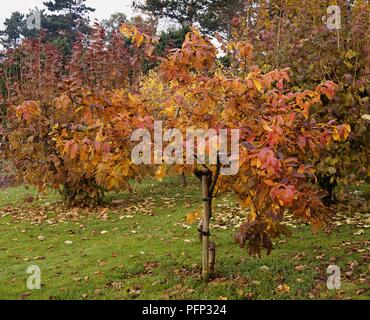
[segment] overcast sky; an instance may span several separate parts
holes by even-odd
[[[125,13],[129,18],[133,13],[133,9],[131,8],[132,0],[87,0],[86,3],[87,5],[96,9],[96,11],[90,15],[91,17],[100,20],[107,18],[113,13],[117,12],[121,12]],[[0,29],[4,28],[3,24],[6,18],[9,18],[12,12],[16,11],[20,11],[22,13],[28,13],[29,9],[33,9],[36,5],[40,9],[44,8],[43,3],[50,0],[0,0]]]

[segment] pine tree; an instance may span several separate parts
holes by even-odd
[[[201,28],[204,33],[212,35],[215,32],[221,32],[229,35],[230,27],[230,23],[233,17],[243,15],[243,10],[245,7],[245,0],[169,0],[137,0],[133,2],[134,7],[148,14],[160,19],[167,18],[180,24],[182,28],[186,28],[196,23]]]
[[[52,0],[54,1],[44,2],[47,10],[54,14],[45,16],[43,27],[48,30],[48,40],[60,47],[64,55],[68,55],[71,51],[73,43],[76,39],[78,32],[85,34],[90,34],[89,19],[89,13],[94,12],[93,8],[86,6],[85,1],[87,0]]]
[[[25,16],[19,12],[18,11],[11,13],[11,17],[6,19],[4,25],[5,25],[5,29],[1,31],[0,30],[1,38],[1,43],[6,49],[10,48],[14,48],[18,45],[21,40],[23,31],[24,31],[26,23],[25,20]]]

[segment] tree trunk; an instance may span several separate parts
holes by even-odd
[[[209,242],[209,273],[211,277],[215,272],[215,268],[216,254],[216,244],[213,242]]]
[[[180,176],[180,181],[182,186],[185,187],[187,186],[187,178],[185,174],[183,172]]]
[[[210,252],[209,233],[209,228],[211,213],[211,198],[209,194],[208,175],[203,173],[202,178],[202,189],[203,203],[202,236],[202,277],[203,281],[208,282],[210,275],[210,261],[209,256]]]

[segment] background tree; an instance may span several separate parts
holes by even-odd
[[[190,25],[196,22],[196,18],[199,11],[203,10],[204,6],[204,1],[186,0],[182,1],[170,0],[148,0],[142,2],[134,1],[133,3],[134,7],[139,9],[146,13],[150,14],[159,18],[169,18],[179,23],[183,27]]]
[[[164,31],[161,32],[159,36],[160,38],[159,43],[157,47],[157,54],[161,56],[166,54],[169,50],[177,48],[181,48],[183,43],[185,39],[186,34],[191,31],[190,27],[183,27],[185,28],[178,29],[174,28]]]
[[[244,0],[228,0],[230,1],[215,0],[147,0],[141,1],[134,1],[133,4],[135,8],[139,9],[143,12],[158,18],[158,19],[165,18],[172,20],[180,24],[181,28],[187,28],[196,23],[202,31],[207,34],[212,34],[215,32],[222,32],[230,36],[231,24],[230,24],[233,17],[237,15],[243,16]]]
[[[103,19],[101,22],[102,27],[105,29],[108,35],[111,35],[113,32],[118,30],[122,23],[127,22],[127,15],[121,12],[115,12],[117,13],[113,13],[108,19]]]
[[[5,75],[7,92],[5,99],[7,107],[7,121],[5,127],[0,130],[0,149],[4,152],[3,156],[13,162],[21,181],[34,185],[40,190],[53,188],[61,192],[68,206],[94,206],[100,203],[105,190],[129,189],[129,179],[141,177],[141,171],[132,164],[130,150],[130,135],[133,129],[142,126],[147,114],[136,94],[138,84],[144,68],[144,61],[149,60],[154,50],[154,44],[150,37],[131,27],[127,29],[127,35],[140,40],[140,44],[131,45],[117,31],[107,42],[104,29],[96,24],[91,35],[85,39],[82,35],[74,44],[72,55],[66,63],[61,63],[61,54],[55,45],[47,43],[41,39],[27,39],[15,50],[8,50],[3,71]]]
[[[251,42],[255,49],[255,59],[264,71],[287,67],[291,68],[293,85],[298,89],[310,88],[319,84],[322,79],[331,80],[339,85],[338,95],[331,101],[322,96],[323,105],[311,111],[318,121],[334,121],[338,123],[344,122],[350,124],[352,131],[349,138],[346,142],[334,145],[324,156],[316,159],[316,163],[319,170],[318,176],[320,185],[329,192],[328,203],[334,199],[334,189],[338,182],[347,182],[357,179],[366,179],[370,173],[368,146],[370,138],[368,129],[369,121],[363,116],[370,113],[369,96],[369,64],[370,48],[368,35],[369,31],[369,2],[361,0],[356,1],[342,0],[335,2],[341,8],[341,25],[339,30],[329,30],[326,25],[328,16],[327,9],[333,2],[329,1],[272,0],[268,2],[262,1],[247,1],[246,16],[234,18],[234,37]],[[229,50],[230,56],[234,54]]]
[[[7,49],[12,48],[16,48],[19,44],[25,32],[26,26],[26,22],[25,15],[21,14],[20,12],[16,11],[11,14],[11,17],[6,19],[4,23],[5,29],[0,32],[1,37],[0,40],[3,47]]]
[[[48,41],[58,46],[62,51],[64,55],[70,54],[73,43],[76,39],[78,33],[89,34],[91,30],[89,26],[89,13],[93,12],[96,10],[85,5],[86,0],[55,0],[47,2],[43,2],[48,11],[55,14],[49,14],[44,16],[42,27],[48,30]]]

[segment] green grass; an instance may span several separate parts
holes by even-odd
[[[186,214],[201,204],[197,180],[192,180],[188,188],[179,187],[177,179],[168,179],[161,183],[148,181],[136,186],[133,194],[109,194],[107,198],[108,221],[97,220],[95,212],[76,221],[37,224],[31,222],[19,221],[8,215],[0,219],[0,299],[223,299],[341,299],[345,298],[369,299],[369,292],[364,279],[368,280],[369,229],[364,228],[364,234],[357,236],[352,234],[359,228],[345,224],[329,234],[323,233],[313,234],[308,226],[298,226],[292,229],[294,236],[275,240],[275,248],[270,256],[263,255],[261,259],[248,257],[246,249],[239,248],[233,241],[234,228],[213,230],[212,237],[217,245],[217,277],[206,285],[199,280],[201,249],[196,230],[196,224],[189,227],[183,224]],[[0,191],[0,208],[12,207],[22,205],[17,209],[20,213],[34,215],[39,209],[53,217],[53,213],[46,210],[50,204],[58,207],[60,199],[55,193],[39,197],[34,190],[17,187]],[[342,286],[340,290],[329,291],[326,287],[326,267],[331,264],[339,265],[342,273]],[[133,211],[132,218],[121,218],[126,205],[139,204],[149,196],[154,209],[154,216]],[[42,290],[27,290],[26,283],[28,276],[26,270],[31,264],[41,267]],[[290,292],[278,292],[277,287],[284,284],[290,287]],[[31,196],[38,199],[30,204],[24,200]],[[115,205],[117,199],[124,201],[120,206]],[[72,244],[64,243],[72,240]]]

